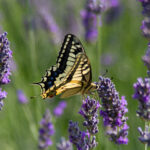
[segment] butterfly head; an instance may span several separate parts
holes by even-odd
[[[41,96],[42,96],[43,99],[47,98],[51,98],[55,96],[56,96],[56,90],[53,89],[55,88],[49,88],[46,92],[42,92]]]
[[[49,87],[46,91],[45,86],[46,84],[43,82],[36,82],[38,83],[34,83],[32,84],[40,85],[42,93],[41,96],[43,99],[47,98],[51,98],[55,96],[56,94],[55,86]]]

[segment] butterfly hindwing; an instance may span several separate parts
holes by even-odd
[[[55,65],[46,70],[46,73],[44,77],[43,76],[41,82],[36,83],[34,84],[39,84],[41,86],[42,92],[43,93],[49,89],[50,87],[54,86],[54,83],[56,79],[60,72],[58,71],[56,66]]]
[[[56,95],[57,95],[61,94],[61,98],[66,98],[76,94],[79,93],[82,87],[81,83],[80,83],[77,81],[73,81],[68,83],[56,90]]]
[[[91,72],[90,67],[91,69],[90,63],[87,61],[89,61],[87,57],[84,53],[80,53],[77,57],[77,58],[75,63],[65,80],[70,82],[66,83],[63,87],[62,85],[58,90],[57,88],[57,94],[55,95],[58,95],[62,93],[61,98],[64,98],[69,97],[73,95],[77,94],[83,91],[83,89],[91,84]]]

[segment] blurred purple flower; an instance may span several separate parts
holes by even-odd
[[[111,81],[109,78],[104,78],[100,76],[99,78],[99,82],[97,83],[98,89],[97,89],[100,99],[101,97],[102,103],[102,110],[100,110],[100,114],[103,118],[104,125],[107,129],[107,133],[109,136],[111,141],[115,142],[117,144],[127,144],[128,142],[128,137],[127,139],[128,132],[128,128],[129,128],[126,123],[126,122],[128,118],[124,115],[128,112],[127,105],[127,101],[126,101],[124,96],[121,97],[121,101],[119,98],[119,95],[115,88],[115,86]]]
[[[143,33],[144,37],[148,39],[148,41],[150,41],[150,0],[138,0],[141,2],[143,9],[142,13],[144,17],[144,20],[143,18],[141,29]],[[147,71],[149,78],[150,76],[150,44],[149,42],[148,47],[147,51],[145,55],[145,56],[142,57],[142,59],[144,63],[147,67],[148,71]]]
[[[58,117],[62,115],[64,111],[65,107],[66,109],[67,103],[64,101],[63,101],[59,102],[59,104],[54,108],[53,113],[53,114]]]
[[[87,129],[89,133],[93,135],[94,134],[98,133],[98,127],[97,125],[99,121],[97,118],[98,116],[97,112],[100,106],[99,102],[93,99],[92,99],[88,96],[84,101],[83,99],[83,103],[79,112],[84,118],[85,120],[83,124]]]
[[[64,21],[63,23],[64,25],[63,24],[64,28],[63,33],[71,33],[77,35],[81,34],[80,25],[80,18],[77,18],[76,15],[76,11],[73,3],[69,2],[71,3],[67,3],[66,10],[67,11],[66,15],[63,15],[63,19]]]
[[[21,104],[25,104],[28,103],[28,100],[26,96],[22,90],[17,90],[17,94],[18,100]]]
[[[0,35],[0,84],[8,84],[10,81],[9,76],[11,75],[10,70],[9,63],[8,63],[10,58],[12,57],[12,51],[10,50],[9,43],[8,39],[6,38],[7,34],[6,32]]]
[[[10,67],[9,65],[10,59],[12,56],[12,51],[10,50],[9,43],[8,39],[6,38],[7,34],[6,32],[2,34],[0,34],[0,86],[1,88],[1,85],[6,84],[8,84],[10,81],[9,76],[11,75],[10,71]],[[1,110],[4,104],[3,103],[3,99],[6,98],[7,93],[0,88],[0,111]]]
[[[97,15],[101,15],[100,14],[102,10],[102,6],[101,5],[97,5],[94,0],[87,0],[85,10],[83,10],[81,11],[81,15],[83,22],[83,23],[85,30],[85,38],[87,42],[92,42],[96,41],[98,35],[97,20]]]
[[[112,53],[105,53],[101,55],[101,59],[99,60],[101,60],[101,64],[105,66],[109,66],[114,64],[115,63],[117,59],[117,55],[116,55]]]
[[[147,72],[149,77],[150,77],[150,42],[148,45],[148,48],[146,52],[145,56],[142,57],[142,59],[145,65],[147,66],[148,70]]]
[[[122,7],[119,1],[120,0],[104,0],[103,5],[104,5],[104,9],[106,13],[105,14],[104,21],[108,24],[112,23],[119,18],[122,12]]]
[[[88,150],[93,148],[96,147],[97,144],[95,139],[97,138],[94,136],[91,137],[90,134],[90,133],[82,131],[80,129],[77,122],[74,122],[70,121],[69,123],[69,127],[68,132],[69,130],[69,136],[70,142],[74,144],[77,148],[77,150]],[[90,140],[91,139],[91,142]]]
[[[53,43],[56,44],[57,44],[61,41],[62,37],[62,32],[55,20],[53,14],[51,13],[51,9],[52,7],[56,7],[52,5],[51,2],[52,1],[46,1],[34,0],[32,1],[33,3],[36,7],[37,11],[39,14],[42,21],[41,22],[41,23],[44,28],[45,29],[49,32],[51,33]],[[51,5],[51,8],[50,7]]]
[[[150,78],[146,78],[143,80],[142,78],[138,78],[137,81],[137,83],[133,83],[135,84],[133,86],[135,91],[133,97],[133,98],[138,100],[139,102],[139,106],[137,112],[138,116],[143,119],[147,121],[149,121],[150,119],[150,110],[149,112],[150,108]]]
[[[43,149],[43,150],[47,148],[48,146],[52,145],[52,142],[50,138],[54,133],[55,132],[54,127],[51,121],[51,116],[49,110],[47,109],[43,117],[43,118],[40,123],[41,127],[39,130],[39,149]]]
[[[142,24],[141,28],[144,36],[149,40],[150,40],[150,0],[138,0],[141,2],[143,9],[142,13],[144,17],[144,21],[143,19]]]
[[[60,144],[59,142],[56,146],[57,148],[57,150],[73,150],[72,143],[70,141],[66,141],[65,138],[61,138]]]

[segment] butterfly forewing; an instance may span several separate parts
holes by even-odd
[[[66,75],[70,74],[70,71],[74,65],[76,61],[77,57],[79,53],[85,53],[82,45],[78,38],[71,34],[67,34],[69,35],[66,35],[60,51],[59,54],[59,55],[56,62],[57,64],[57,68],[63,73],[59,74],[59,75],[55,82],[57,86],[60,82],[62,86],[62,82],[65,80],[64,84],[65,82],[66,84],[66,79],[65,81]]]
[[[79,54],[77,53],[84,52],[83,46],[82,45],[80,41],[75,36],[71,34],[67,34],[64,39],[64,41],[62,45],[61,49],[59,53],[59,55],[57,59],[56,63],[59,69],[63,72],[64,72],[66,68],[70,66],[71,67],[72,67],[76,59],[76,56]]]

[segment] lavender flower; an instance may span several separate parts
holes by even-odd
[[[124,116],[128,110],[126,107],[127,103],[124,96],[121,97],[121,101],[119,98],[119,95],[115,88],[115,86],[111,81],[109,78],[104,78],[100,76],[99,79],[99,83],[97,83],[98,89],[97,89],[100,99],[101,97],[102,103],[102,110],[100,110],[100,114],[103,118],[104,125],[107,129],[107,133],[110,137],[110,140],[116,143],[117,144],[127,144],[128,142],[127,136],[128,134],[128,128],[129,128],[126,123],[126,122],[128,118]]]
[[[72,145],[70,141],[66,141],[65,138],[61,138],[61,139],[60,143],[57,144],[56,147],[57,145],[57,150],[73,150],[73,149]]]
[[[51,33],[52,37],[52,41],[54,44],[58,44],[61,41],[62,37],[62,32],[55,20],[53,15],[52,14],[50,10],[51,10],[50,6],[54,7],[56,6],[52,6],[52,5],[51,1],[45,1],[47,2],[43,1],[45,2],[38,0],[37,1],[33,1],[33,2],[35,5],[40,16],[42,21],[41,22],[41,23],[44,28],[45,29],[49,32]]]
[[[135,91],[133,97],[133,98],[138,100],[139,101],[139,105],[137,113],[138,116],[143,119],[149,121],[150,119],[150,78],[146,78],[143,80],[142,78],[138,78],[137,83],[134,83],[133,88],[134,86]]]
[[[122,10],[122,8],[120,4],[119,0],[105,0],[104,6],[106,13],[104,19],[104,21],[108,24],[112,23],[120,17]]]
[[[9,65],[8,63],[10,58],[12,57],[12,52],[9,47],[9,42],[7,38],[6,39],[7,34],[6,32],[0,35],[0,85],[3,84],[8,84],[10,81],[9,76],[11,75]]]
[[[61,32],[52,15],[44,10],[40,9],[40,12],[39,12],[43,20],[43,22],[42,20],[43,24],[45,24],[46,29],[52,34],[52,38],[54,43],[57,44],[58,44],[62,36],[61,37]]]
[[[147,145],[150,146],[150,134],[149,129],[150,127],[148,126],[146,126],[145,129],[145,131],[142,131],[142,130],[139,126],[138,130],[140,134],[139,140],[143,143],[145,144],[149,144]]]
[[[85,10],[83,10],[81,11],[81,15],[83,22],[83,24],[85,28],[85,38],[87,42],[92,42],[96,41],[98,35],[97,22],[97,15],[101,13],[102,9],[102,6],[101,5],[97,5],[94,1],[95,0],[87,0],[86,6]]]
[[[144,16],[144,21],[143,19],[142,24],[141,28],[144,36],[149,40],[150,40],[150,0],[138,0],[141,2],[143,9],[143,11],[142,12]]]
[[[22,90],[17,90],[17,94],[18,100],[21,104],[25,104],[28,103],[28,100],[26,96],[23,92]]]
[[[53,144],[52,143],[52,142],[50,138],[54,133],[55,132],[54,127],[51,121],[51,116],[49,110],[47,109],[43,117],[43,118],[40,123],[41,127],[39,131],[39,149],[44,149]]]
[[[100,106],[99,102],[93,99],[90,99],[89,95],[84,101],[83,99],[83,103],[81,108],[79,112],[84,118],[85,120],[83,124],[83,125],[87,127],[89,133],[92,134],[96,134],[98,131],[98,127],[97,125],[99,121],[97,118],[98,116],[97,111]]]
[[[89,150],[95,147],[96,147],[97,143],[96,142],[96,138],[95,136],[91,137],[89,132],[85,132],[80,130],[77,122],[74,122],[70,121],[69,124],[69,136],[70,142],[74,144],[77,148],[79,150]],[[91,138],[91,142],[90,140]]]
[[[142,57],[142,59],[145,65],[147,66],[148,70],[147,72],[149,77],[150,77],[150,44],[149,42],[147,51],[145,55],[145,56]]]
[[[141,30],[142,30],[144,36],[150,41],[150,0],[138,0],[141,2],[143,9],[142,13],[144,17],[143,21],[142,22]],[[147,51],[145,55],[146,56],[143,56],[142,60],[143,60],[145,65],[146,65],[148,69],[147,74],[148,72],[148,76],[150,76],[150,44],[149,42]]]
[[[12,51],[10,50],[9,43],[8,39],[6,38],[7,34],[6,32],[0,35],[0,86],[1,88],[1,85],[6,84],[8,84],[10,81],[9,76],[11,75],[10,70],[9,63],[10,59],[12,56]],[[3,103],[3,99],[6,98],[7,93],[0,88],[0,111],[1,110],[4,104]]]
[[[55,107],[53,111],[54,115],[58,117],[62,115],[64,111],[65,107],[66,109],[67,103],[64,101],[60,101],[62,102],[58,102],[60,103]]]

